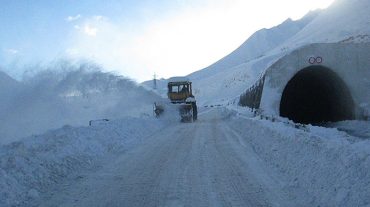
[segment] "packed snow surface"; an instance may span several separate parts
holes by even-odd
[[[338,130],[311,126],[297,126],[291,122],[277,119],[273,121],[255,117],[248,111],[243,108],[233,107],[214,107],[210,109],[201,109],[198,122],[191,123],[182,123],[169,119],[127,119],[104,123],[98,126],[77,128],[65,127],[36,137],[32,137],[0,148],[1,155],[0,200],[6,206],[193,206],[365,206],[370,204],[370,190],[368,186],[370,182],[370,141],[351,136]]]

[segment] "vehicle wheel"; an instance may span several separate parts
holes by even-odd
[[[194,102],[192,103],[193,113],[193,121],[197,120],[197,107],[196,102]]]

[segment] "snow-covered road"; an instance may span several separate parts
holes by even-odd
[[[271,188],[273,180],[264,168],[263,164],[250,146],[244,142],[238,134],[227,125],[220,115],[213,113],[211,117],[202,116],[198,122],[190,124],[173,124],[166,129],[158,132],[150,137],[147,142],[117,157],[95,171],[70,182],[50,198],[45,199],[41,206],[276,206],[284,200]]]
[[[370,140],[351,136],[344,132],[329,128],[310,126],[298,127],[293,123],[280,118],[271,121],[252,116],[248,109],[220,107],[202,110],[196,123],[180,123],[171,117],[157,120],[152,119],[130,118],[108,122],[101,125],[86,127],[65,127],[38,136],[34,136],[12,144],[0,147],[0,206],[157,206],[322,206],[370,206]]]

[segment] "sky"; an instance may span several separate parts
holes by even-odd
[[[81,60],[91,61],[102,66],[105,71],[111,71],[130,78],[139,82],[151,79],[155,73],[158,77],[168,78],[174,76],[182,76],[209,66],[234,50],[256,31],[263,28],[270,28],[279,24],[288,18],[295,20],[299,19],[311,10],[328,7],[334,0],[254,0],[126,0],[60,0],[56,1],[44,0],[0,0],[0,69],[17,79],[33,65],[45,65],[61,59],[76,61]]]

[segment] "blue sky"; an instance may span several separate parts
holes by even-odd
[[[159,1],[144,1],[96,0],[83,1],[75,0],[60,0],[56,1],[44,0],[1,0],[0,15],[0,23],[2,30],[0,34],[1,46],[2,50],[18,51],[22,51],[23,58],[30,59],[35,57],[42,59],[48,59],[55,57],[59,54],[64,52],[66,42],[69,37],[71,28],[69,22],[65,20],[70,16],[74,16],[89,17],[97,15],[109,16],[112,21],[125,21],[138,22],[143,17],[139,14],[141,6],[146,5],[153,9],[166,8],[166,4]]]
[[[1,0],[0,13],[0,69],[4,70],[14,76],[20,76],[28,64],[47,63],[61,58],[80,59],[90,59],[103,66],[106,71],[113,71],[140,81],[150,79],[155,72],[161,77],[168,77],[176,75],[185,75],[208,66],[229,53],[236,48],[258,29],[273,27],[288,18],[298,19],[310,10],[327,7],[333,0],[283,0],[279,1],[263,0],[258,1],[238,0],[143,0],[139,1],[129,0],[59,0],[55,1],[45,0]]]

